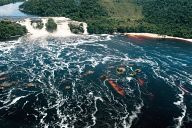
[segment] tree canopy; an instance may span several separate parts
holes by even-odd
[[[49,18],[46,24],[45,23],[46,29],[48,32],[53,32],[57,29],[57,25],[53,19],[51,18]]]
[[[23,35],[27,33],[27,31],[26,27],[22,26],[19,24],[14,22],[8,21],[0,21],[0,40],[9,39],[15,37],[23,36]]]
[[[114,1],[108,0],[49,0],[27,0],[24,4],[20,6],[24,12],[37,15],[44,16],[61,16],[68,17],[75,20],[83,21],[88,23],[88,33],[102,33],[125,32],[148,32],[160,34],[166,34],[171,36],[175,36],[188,38],[192,38],[192,1],[190,0],[112,0]],[[128,11],[123,11],[126,9]]]

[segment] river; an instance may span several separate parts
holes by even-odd
[[[19,128],[24,127],[32,128],[36,127],[53,128],[115,128],[164,128],[168,127],[183,128],[190,128],[192,125],[192,43],[167,40],[132,39],[119,35],[85,35],[62,37],[50,37],[52,36],[33,38],[29,38],[28,35],[13,41],[6,41],[0,42],[0,128]],[[13,4],[11,4],[0,7],[0,16],[17,16],[21,17],[26,15],[18,11],[18,6],[22,3],[16,3],[12,9]],[[113,89],[107,80],[112,80],[125,90],[125,96],[121,96]],[[122,67],[126,70],[124,74],[120,75],[116,71],[118,67]],[[103,75],[108,79],[103,79]],[[11,10],[7,11],[9,7]]]
[[[100,128],[123,127],[164,128],[169,126],[178,127],[183,126],[187,127],[191,126],[192,110],[191,101],[192,83],[192,44],[184,42],[180,42],[160,40],[143,40],[129,39],[126,37],[118,35],[112,37],[108,35],[92,36],[88,36],[59,38],[51,37],[40,39],[31,40],[26,37],[23,37],[16,41],[0,42],[0,72],[2,80],[0,82],[5,87],[0,92],[0,128],[9,127],[13,126],[18,127],[73,127],[78,128],[87,127]],[[110,85],[107,80],[103,81],[100,77],[105,75],[114,81],[125,90],[125,97],[119,95]],[[123,65],[126,69],[125,74],[119,76],[116,72],[116,68]],[[137,68],[142,71],[133,77],[129,75]],[[139,84],[138,79],[143,79],[144,84]]]
[[[28,17],[31,16],[24,13],[19,10],[19,6],[24,2],[18,2],[14,3],[11,3],[6,5],[0,6],[0,17]]]

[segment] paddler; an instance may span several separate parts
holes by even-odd
[[[116,73],[119,75],[121,75],[125,74],[126,70],[126,68],[124,67],[119,67],[116,69]]]
[[[137,72],[133,72],[129,74],[131,77],[135,77],[137,74]]]
[[[140,73],[141,71],[141,69],[136,69],[135,71],[136,73]]]

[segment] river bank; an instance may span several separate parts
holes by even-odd
[[[130,38],[143,38],[150,39],[148,38],[155,39],[160,39],[164,40],[162,39],[170,40],[183,41],[188,42],[192,42],[192,39],[188,39],[179,37],[175,37],[164,35],[155,34],[151,33],[125,33],[124,35],[128,36]]]

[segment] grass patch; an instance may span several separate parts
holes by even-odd
[[[99,0],[99,3],[106,9],[108,13],[111,17],[119,19],[119,18],[123,19],[121,18],[127,18],[136,20],[141,19],[143,18],[142,11],[142,7],[137,4],[135,0]]]

